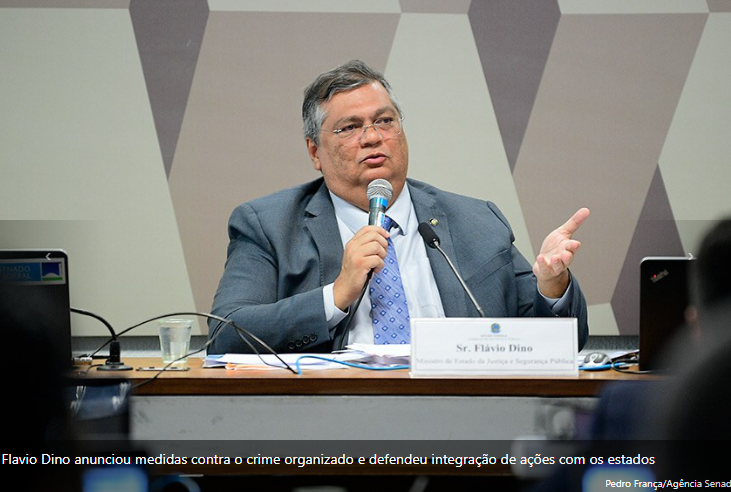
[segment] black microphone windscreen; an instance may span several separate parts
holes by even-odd
[[[434,248],[439,244],[439,237],[434,231],[429,224],[425,222],[421,222],[418,227],[418,230],[425,242],[429,247]]]

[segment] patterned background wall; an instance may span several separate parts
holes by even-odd
[[[694,250],[709,222],[731,213],[731,142],[728,119],[731,109],[731,0],[290,0],[0,0],[0,247],[61,247],[69,251],[72,304],[102,314],[120,328],[153,316],[184,309],[209,310],[225,259],[227,219],[232,209],[241,202],[317,177],[305,152],[300,119],[302,90],[318,73],[357,57],[385,73],[402,102],[410,148],[410,175],[451,191],[496,201],[512,223],[520,250],[532,259],[543,237],[583,205],[593,213],[578,235],[584,246],[573,267],[588,297],[592,335],[637,334],[639,260],[648,255],[683,255]],[[103,335],[103,328],[74,318],[74,333]]]

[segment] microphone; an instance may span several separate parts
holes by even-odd
[[[369,217],[368,224],[383,227],[385,212],[393,195],[393,189],[391,183],[384,179],[374,179],[368,186],[366,191],[369,202]]]
[[[367,187],[366,193],[369,201],[369,214],[368,225],[375,225],[383,227],[385,216],[385,212],[393,195],[393,188],[389,181],[380,178],[371,181]],[[368,274],[359,296],[351,308],[346,322],[340,326],[334,335],[333,340],[333,346],[335,350],[342,349],[347,341],[347,335],[356,313],[367,290],[373,274],[373,269]]]
[[[485,315],[472,293],[461,276],[452,262],[440,246],[440,242],[439,238],[429,224],[425,222],[421,222],[418,227],[419,232],[426,244],[428,246],[439,251],[445,259],[455,275],[481,317],[485,318]]]
[[[104,365],[98,367],[97,370],[106,371],[121,371],[132,370],[132,367],[125,364],[121,361],[121,350],[118,336],[112,326],[102,317],[94,313],[77,308],[71,307],[70,310],[73,313],[79,314],[91,317],[96,319],[106,326],[106,327],[110,332],[112,337],[109,342],[109,356]]]

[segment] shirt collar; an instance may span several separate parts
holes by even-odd
[[[353,234],[368,224],[368,213],[351,204],[329,191],[335,211],[336,216],[350,229]],[[389,206],[386,213],[399,227],[396,229],[392,229],[391,234],[405,234],[409,229],[409,221],[413,207],[412,204],[408,185],[404,184],[402,191],[394,203]]]

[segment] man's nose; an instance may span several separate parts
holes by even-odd
[[[371,124],[372,125],[364,125],[362,132],[359,137],[361,143],[369,143],[376,142],[382,140],[382,136],[375,125]]]

